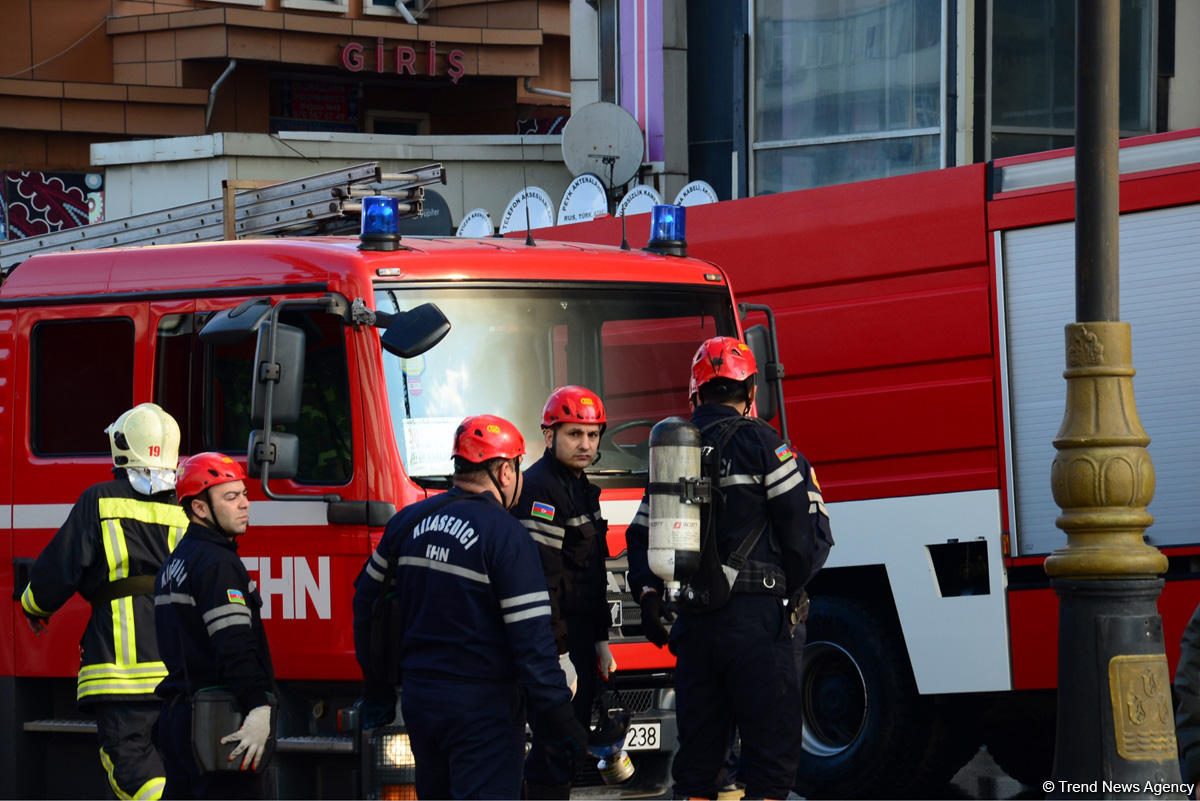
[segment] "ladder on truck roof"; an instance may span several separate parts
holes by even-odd
[[[65,250],[77,251],[113,247],[209,241],[306,232],[323,228],[361,210],[361,197],[383,195],[400,198],[399,218],[418,217],[423,208],[424,186],[446,181],[442,164],[431,164],[402,173],[383,173],[377,162],[369,162],[300,179],[276,183],[224,180],[222,197],[176,207],[62,230],[49,234],[0,242],[0,275],[5,275],[24,260],[37,253]]]

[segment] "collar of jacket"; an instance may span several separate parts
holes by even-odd
[[[701,405],[695,408],[692,414],[692,422],[699,426],[723,417],[739,417],[744,416],[731,406],[721,403],[711,403]]]

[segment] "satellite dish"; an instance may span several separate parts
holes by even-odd
[[[695,180],[684,186],[676,196],[673,205],[682,206],[692,206],[718,202],[718,197],[712,186],[703,180]]]
[[[398,220],[398,232],[403,235],[449,236],[454,232],[449,207],[445,199],[439,193],[425,188],[423,208],[420,215]]]
[[[608,212],[607,192],[600,178],[593,174],[586,173],[577,177],[570,183],[565,191],[558,210],[558,224],[562,225],[589,221],[597,217],[606,216]]]
[[[476,208],[464,215],[457,228],[456,236],[461,237],[476,238],[491,237],[495,231],[492,220],[486,209]]]
[[[616,216],[629,216],[651,212],[654,205],[662,204],[661,195],[652,187],[644,185],[638,185],[623,197],[618,206]]]
[[[572,114],[563,131],[562,146],[564,162],[573,175],[580,176],[586,173],[596,173],[611,188],[626,183],[634,177],[642,163],[645,147],[643,132],[636,119],[622,107],[609,102],[597,102],[586,105]]]
[[[499,228],[501,234],[525,230],[528,222],[528,228],[533,229],[553,226],[555,220],[552,202],[547,192],[539,187],[524,188],[514,196],[507,206],[502,216]]]

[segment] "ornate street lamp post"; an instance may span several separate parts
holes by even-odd
[[[1156,606],[1167,564],[1166,557],[1143,540],[1143,532],[1154,520],[1146,510],[1155,490],[1155,473],[1146,447],[1150,441],[1138,418],[1134,401],[1130,326],[1119,321],[1118,194],[1118,96],[1119,0],[1076,0],[1076,322],[1066,326],[1067,411],[1053,446],[1058,450],[1050,472],[1053,495],[1062,512],[1055,523],[1067,534],[1067,544],[1046,559],[1045,569],[1059,598],[1058,714],[1052,797],[1151,797],[1146,782],[1180,782],[1169,675],[1161,621]]]

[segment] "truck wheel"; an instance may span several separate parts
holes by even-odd
[[[833,597],[814,598],[809,622],[802,683],[803,711],[803,749],[797,774],[796,791],[807,798],[896,797],[928,779],[922,766],[934,728],[928,705],[919,697],[908,662],[907,651],[894,625],[884,620],[873,609],[857,601]]]

